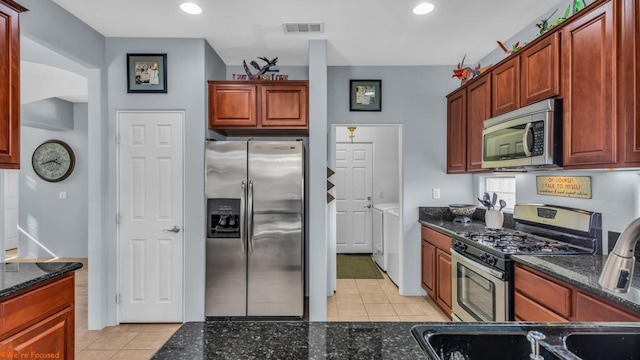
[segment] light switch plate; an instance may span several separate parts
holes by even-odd
[[[66,200],[67,198],[67,192],[65,191],[60,191],[59,194],[59,199],[62,200]]]

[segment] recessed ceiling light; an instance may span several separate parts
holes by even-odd
[[[430,3],[425,2],[419,4],[413,9],[413,13],[417,15],[424,15],[434,10],[434,5]]]
[[[194,15],[202,13],[202,9],[197,5],[193,3],[187,2],[180,4],[180,6],[181,10],[189,14],[193,14]]]

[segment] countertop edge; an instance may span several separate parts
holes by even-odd
[[[45,283],[53,279],[60,277],[83,267],[82,262],[68,262],[68,265],[60,269],[20,283],[6,289],[0,290],[0,301],[2,301],[6,298]],[[15,263],[18,264],[36,264],[34,263]],[[2,265],[4,266],[12,263],[7,263]],[[46,264],[56,264],[54,262]]]

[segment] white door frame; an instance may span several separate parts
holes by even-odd
[[[404,166],[403,155],[403,124],[395,124],[391,123],[385,124],[350,124],[331,124],[328,142],[328,165],[331,169],[335,169],[336,133],[336,128],[356,125],[358,127],[393,127],[398,128],[398,146],[399,160],[398,168],[399,186],[398,193],[400,230],[404,237],[403,204],[403,198],[404,194],[403,181]],[[337,263],[336,258],[337,252],[336,235],[336,205],[334,200],[329,204],[328,213],[328,235],[329,241],[327,263],[327,296],[332,296],[337,288],[336,284],[337,274]],[[399,292],[402,293],[403,287],[403,278],[404,268],[400,268]],[[404,250],[404,239],[400,243],[400,263],[404,266],[403,256]],[[357,128],[355,132],[357,134]]]
[[[185,131],[186,119],[186,110],[116,110],[116,143],[117,141],[115,158],[116,172],[115,182],[116,184],[116,214],[120,206],[119,199],[120,195],[119,178],[120,175],[119,170],[120,166],[119,159],[119,140],[120,128],[119,115],[122,113],[178,113],[182,114],[182,132],[183,136],[182,143],[182,157],[183,167],[182,180],[183,184],[182,195],[182,205],[183,209],[182,220],[182,226],[181,230],[183,233],[182,256],[182,322],[186,319],[185,314],[186,310],[185,293],[185,257],[186,233],[186,229],[184,228],[186,207],[185,206],[186,189],[185,168],[185,145],[186,135]],[[120,237],[119,224],[117,224],[115,233],[116,237],[116,297],[120,292],[120,264],[119,249]],[[120,324],[120,306],[117,304],[117,324]]]

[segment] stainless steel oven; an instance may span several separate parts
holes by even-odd
[[[452,316],[454,321],[474,322],[479,321],[509,321],[509,285],[505,272],[485,266],[476,261],[469,259],[452,248],[451,253],[453,274],[452,279]]]

